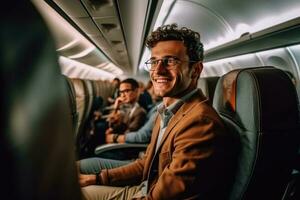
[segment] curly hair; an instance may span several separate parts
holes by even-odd
[[[179,29],[177,28],[177,24],[173,23],[175,24],[165,25],[159,27],[154,31],[150,34],[146,40],[146,46],[151,49],[152,48],[159,42],[161,41],[165,41],[174,40],[183,41],[187,49],[187,56],[188,54],[190,60],[195,61],[203,61],[203,45],[200,40],[200,35],[199,33],[185,27],[183,27]]]

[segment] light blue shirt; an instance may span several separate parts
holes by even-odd
[[[149,117],[145,124],[137,131],[133,132],[128,132],[130,133],[125,134],[125,142],[128,143],[149,143],[151,138],[152,131],[157,114],[157,107],[155,106],[148,112],[147,116]]]

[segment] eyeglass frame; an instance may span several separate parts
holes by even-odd
[[[132,91],[134,91],[134,89],[124,89],[126,90],[119,91],[120,96],[122,93],[126,94]]]
[[[159,63],[160,60],[162,64],[162,66],[163,66],[167,69],[169,70],[173,68],[175,66],[181,62],[195,63],[199,61],[191,61],[193,60],[188,61],[180,60],[178,57],[174,56],[167,56],[165,57],[164,57],[160,59],[151,59],[151,58],[145,62],[146,68],[149,71],[155,71]],[[168,62],[169,62],[169,59],[175,59],[173,60],[177,62],[173,62],[175,63],[170,65]],[[155,61],[157,62],[153,68],[152,65],[154,63],[150,63],[150,61],[151,61]],[[150,64],[150,68],[149,66]]]

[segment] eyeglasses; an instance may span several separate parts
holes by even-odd
[[[118,92],[121,94],[125,93],[123,94],[128,93],[130,93],[128,92],[133,91],[133,89],[126,89]]]
[[[169,56],[170,57],[165,57],[161,59],[149,59],[149,60],[145,62],[146,66],[146,69],[149,71],[154,71],[158,65],[161,60],[161,62],[162,66],[169,70],[172,69],[178,64],[182,62],[185,62],[194,63],[198,61],[182,61],[178,58],[177,57]]]

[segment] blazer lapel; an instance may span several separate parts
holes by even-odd
[[[198,103],[202,101],[207,101],[207,99],[203,94],[201,90],[197,90],[199,91],[193,95],[188,101],[183,104],[171,119],[164,134],[158,147],[157,152],[159,151],[162,145],[171,131],[175,126],[190,110]],[[157,140],[158,132],[157,134],[155,140],[156,142]],[[159,128],[158,131],[159,133]]]

